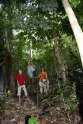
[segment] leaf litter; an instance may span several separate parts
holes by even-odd
[[[55,102],[55,106],[51,106],[49,102],[49,104],[45,102],[45,104],[42,104],[42,105],[38,107],[31,99],[23,98],[20,99],[20,102],[18,98],[12,98],[7,100],[5,105],[3,109],[5,114],[2,116],[0,116],[0,124],[25,124],[25,117],[28,115],[30,115],[36,118],[38,122],[38,124],[77,124],[80,120],[79,114],[78,111],[78,107],[76,106],[74,111],[69,113],[69,114],[63,110],[62,110],[60,106],[56,107],[57,102],[56,104]]]

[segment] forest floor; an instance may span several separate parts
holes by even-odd
[[[70,112],[69,112],[65,109],[66,110],[62,109],[61,109],[60,105],[56,103],[55,102],[55,106],[54,106],[50,103],[53,101],[46,101],[46,99],[42,99],[43,102],[41,102],[41,99],[36,98],[37,100],[38,101],[34,100],[37,102],[33,102],[30,97],[30,99],[22,97],[21,99],[17,98],[18,97],[14,98],[13,97],[8,99],[7,98],[4,108],[1,109],[3,109],[5,113],[4,113],[3,117],[0,117],[0,124],[25,124],[25,119],[26,115],[30,115],[36,118],[38,122],[38,124],[77,124],[80,119],[78,112],[78,108],[75,106],[74,110],[73,110]],[[66,108],[66,105],[65,106]]]

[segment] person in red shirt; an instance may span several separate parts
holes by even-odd
[[[44,71],[44,68],[42,68],[42,71],[39,75],[39,80],[40,78],[39,82],[40,90],[41,95],[43,92],[47,93],[47,85],[46,87],[47,83],[47,72]]]
[[[22,73],[22,70],[17,71],[20,73],[16,76],[16,78],[18,87],[18,91],[17,96],[19,96],[20,98],[21,94],[21,88],[23,88],[25,95],[26,98],[27,96],[27,92],[25,84],[25,77]]]

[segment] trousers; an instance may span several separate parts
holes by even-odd
[[[24,92],[26,97],[27,97],[27,91],[25,85],[21,85],[23,86],[18,86],[18,89],[17,96],[19,96],[20,98],[21,94],[21,90],[22,88]]]
[[[46,94],[49,88],[49,81],[45,79],[41,80],[39,80],[40,91],[41,95],[44,91]]]

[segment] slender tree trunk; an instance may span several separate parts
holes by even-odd
[[[60,70],[59,70],[56,69],[57,74],[59,71],[61,72],[61,76],[64,84],[68,83],[67,82],[66,76],[65,69],[62,59],[58,45],[57,37],[55,31],[55,27],[54,29],[55,26],[53,24],[53,29],[52,30],[54,41],[55,51],[55,55],[57,59],[60,66]],[[47,17],[48,17],[50,21],[51,19],[51,18],[49,14],[47,12]],[[58,72],[57,73],[57,71],[58,71]]]
[[[55,31],[53,31],[54,42],[55,48],[55,54],[57,59],[60,66],[60,70],[63,82],[65,85],[67,83],[66,76],[65,69],[62,59],[58,45],[57,37],[56,36]]]
[[[83,67],[83,33],[80,27],[75,15],[68,1],[69,0],[62,0],[63,5],[68,16],[70,24],[72,28],[74,35],[76,39],[77,45],[80,53],[82,64]]]
[[[12,54],[8,52],[7,59],[6,70],[7,68],[6,72],[7,74],[7,78],[10,78],[6,80],[10,81],[9,82],[8,81],[10,89],[12,93],[15,93],[15,83],[12,70]]]
[[[12,55],[10,47],[10,39],[8,37],[8,32],[6,26],[6,24],[4,25],[5,27],[4,26],[5,32],[5,39],[7,50],[7,59],[6,68],[6,72],[8,77],[6,77],[10,79],[8,79],[9,83],[8,81],[10,88],[11,91],[14,95],[15,93],[15,84],[12,70]],[[4,23],[5,23],[5,22],[4,21]]]

